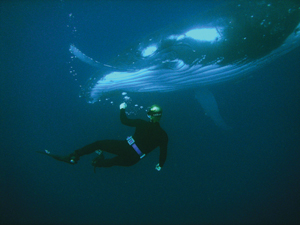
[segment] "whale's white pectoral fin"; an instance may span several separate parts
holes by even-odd
[[[76,46],[72,45],[70,45],[69,51],[75,56],[82,61],[94,67],[98,68],[109,67],[113,67],[111,66],[106,64],[100,63],[94,60],[90,57],[89,57],[79,50]]]
[[[202,89],[197,90],[195,96],[199,103],[200,103],[206,114],[208,116],[212,119],[217,126],[225,130],[233,129],[227,125],[221,116],[219,111],[217,103],[213,94],[207,89],[204,88]]]

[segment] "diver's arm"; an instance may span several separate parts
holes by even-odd
[[[167,148],[165,147],[161,147],[160,149],[159,164],[160,167],[164,167],[163,166],[166,160],[167,156]]]
[[[121,123],[128,126],[135,127],[137,126],[139,120],[133,119],[128,119],[126,114],[125,112],[125,108],[127,107],[126,103],[122,103],[120,106],[120,117]]]
[[[164,164],[166,160],[167,156],[167,148],[168,140],[166,136],[166,140],[164,142],[160,147],[160,151],[159,162],[156,166],[156,170],[160,171]]]

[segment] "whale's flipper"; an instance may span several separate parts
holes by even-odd
[[[47,150],[43,151],[45,152],[41,151],[35,151],[38,153],[46,155],[51,157],[59,161],[61,161],[71,164],[75,165],[73,164],[77,163],[73,160],[72,162],[72,159],[70,155],[65,156],[50,154],[51,153]]]
[[[197,90],[195,96],[199,103],[200,103],[206,114],[207,115],[212,119],[217,126],[225,130],[228,130],[232,128],[228,126],[223,119],[220,114],[217,103],[213,94],[208,90],[204,88],[202,89]]]
[[[98,68],[102,69],[101,68],[106,67],[115,68],[109,65],[98,62],[94,60],[90,57],[89,57],[79,50],[76,46],[72,45],[70,45],[69,51],[79,59],[84,62],[94,67]]]

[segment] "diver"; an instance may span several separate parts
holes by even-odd
[[[94,172],[96,167],[101,167],[124,166],[124,167],[131,166],[137,163],[145,156],[158,147],[160,147],[160,151],[159,162],[155,168],[159,172],[166,161],[167,155],[168,135],[160,126],[159,122],[162,115],[162,109],[157,105],[152,105],[146,115],[150,118],[150,122],[140,119],[128,119],[125,111],[127,104],[123,102],[120,106],[120,119],[122,124],[136,128],[134,134],[125,140],[100,140],[79,149],[68,155],[64,156],[54,155],[47,151],[37,153],[45,154],[57,160],[72,164],[76,164],[81,156],[93,153],[94,152],[98,153],[98,156],[92,160],[92,165],[94,168]],[[109,158],[104,157],[103,151],[116,155],[115,157]]]

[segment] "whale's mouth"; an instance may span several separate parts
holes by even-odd
[[[131,92],[167,92],[179,90],[181,89],[196,88],[200,86],[208,85],[221,82],[232,79],[241,73],[245,73],[255,65],[251,67],[251,63],[242,62],[232,65],[221,66],[216,63],[204,66],[199,64],[196,64],[191,66],[186,64],[181,60],[172,61],[173,65],[173,69],[165,69],[153,67],[146,68],[136,71],[111,72],[99,80],[84,93],[85,97],[89,98],[89,102],[96,102],[104,93],[118,91],[116,90]]]

